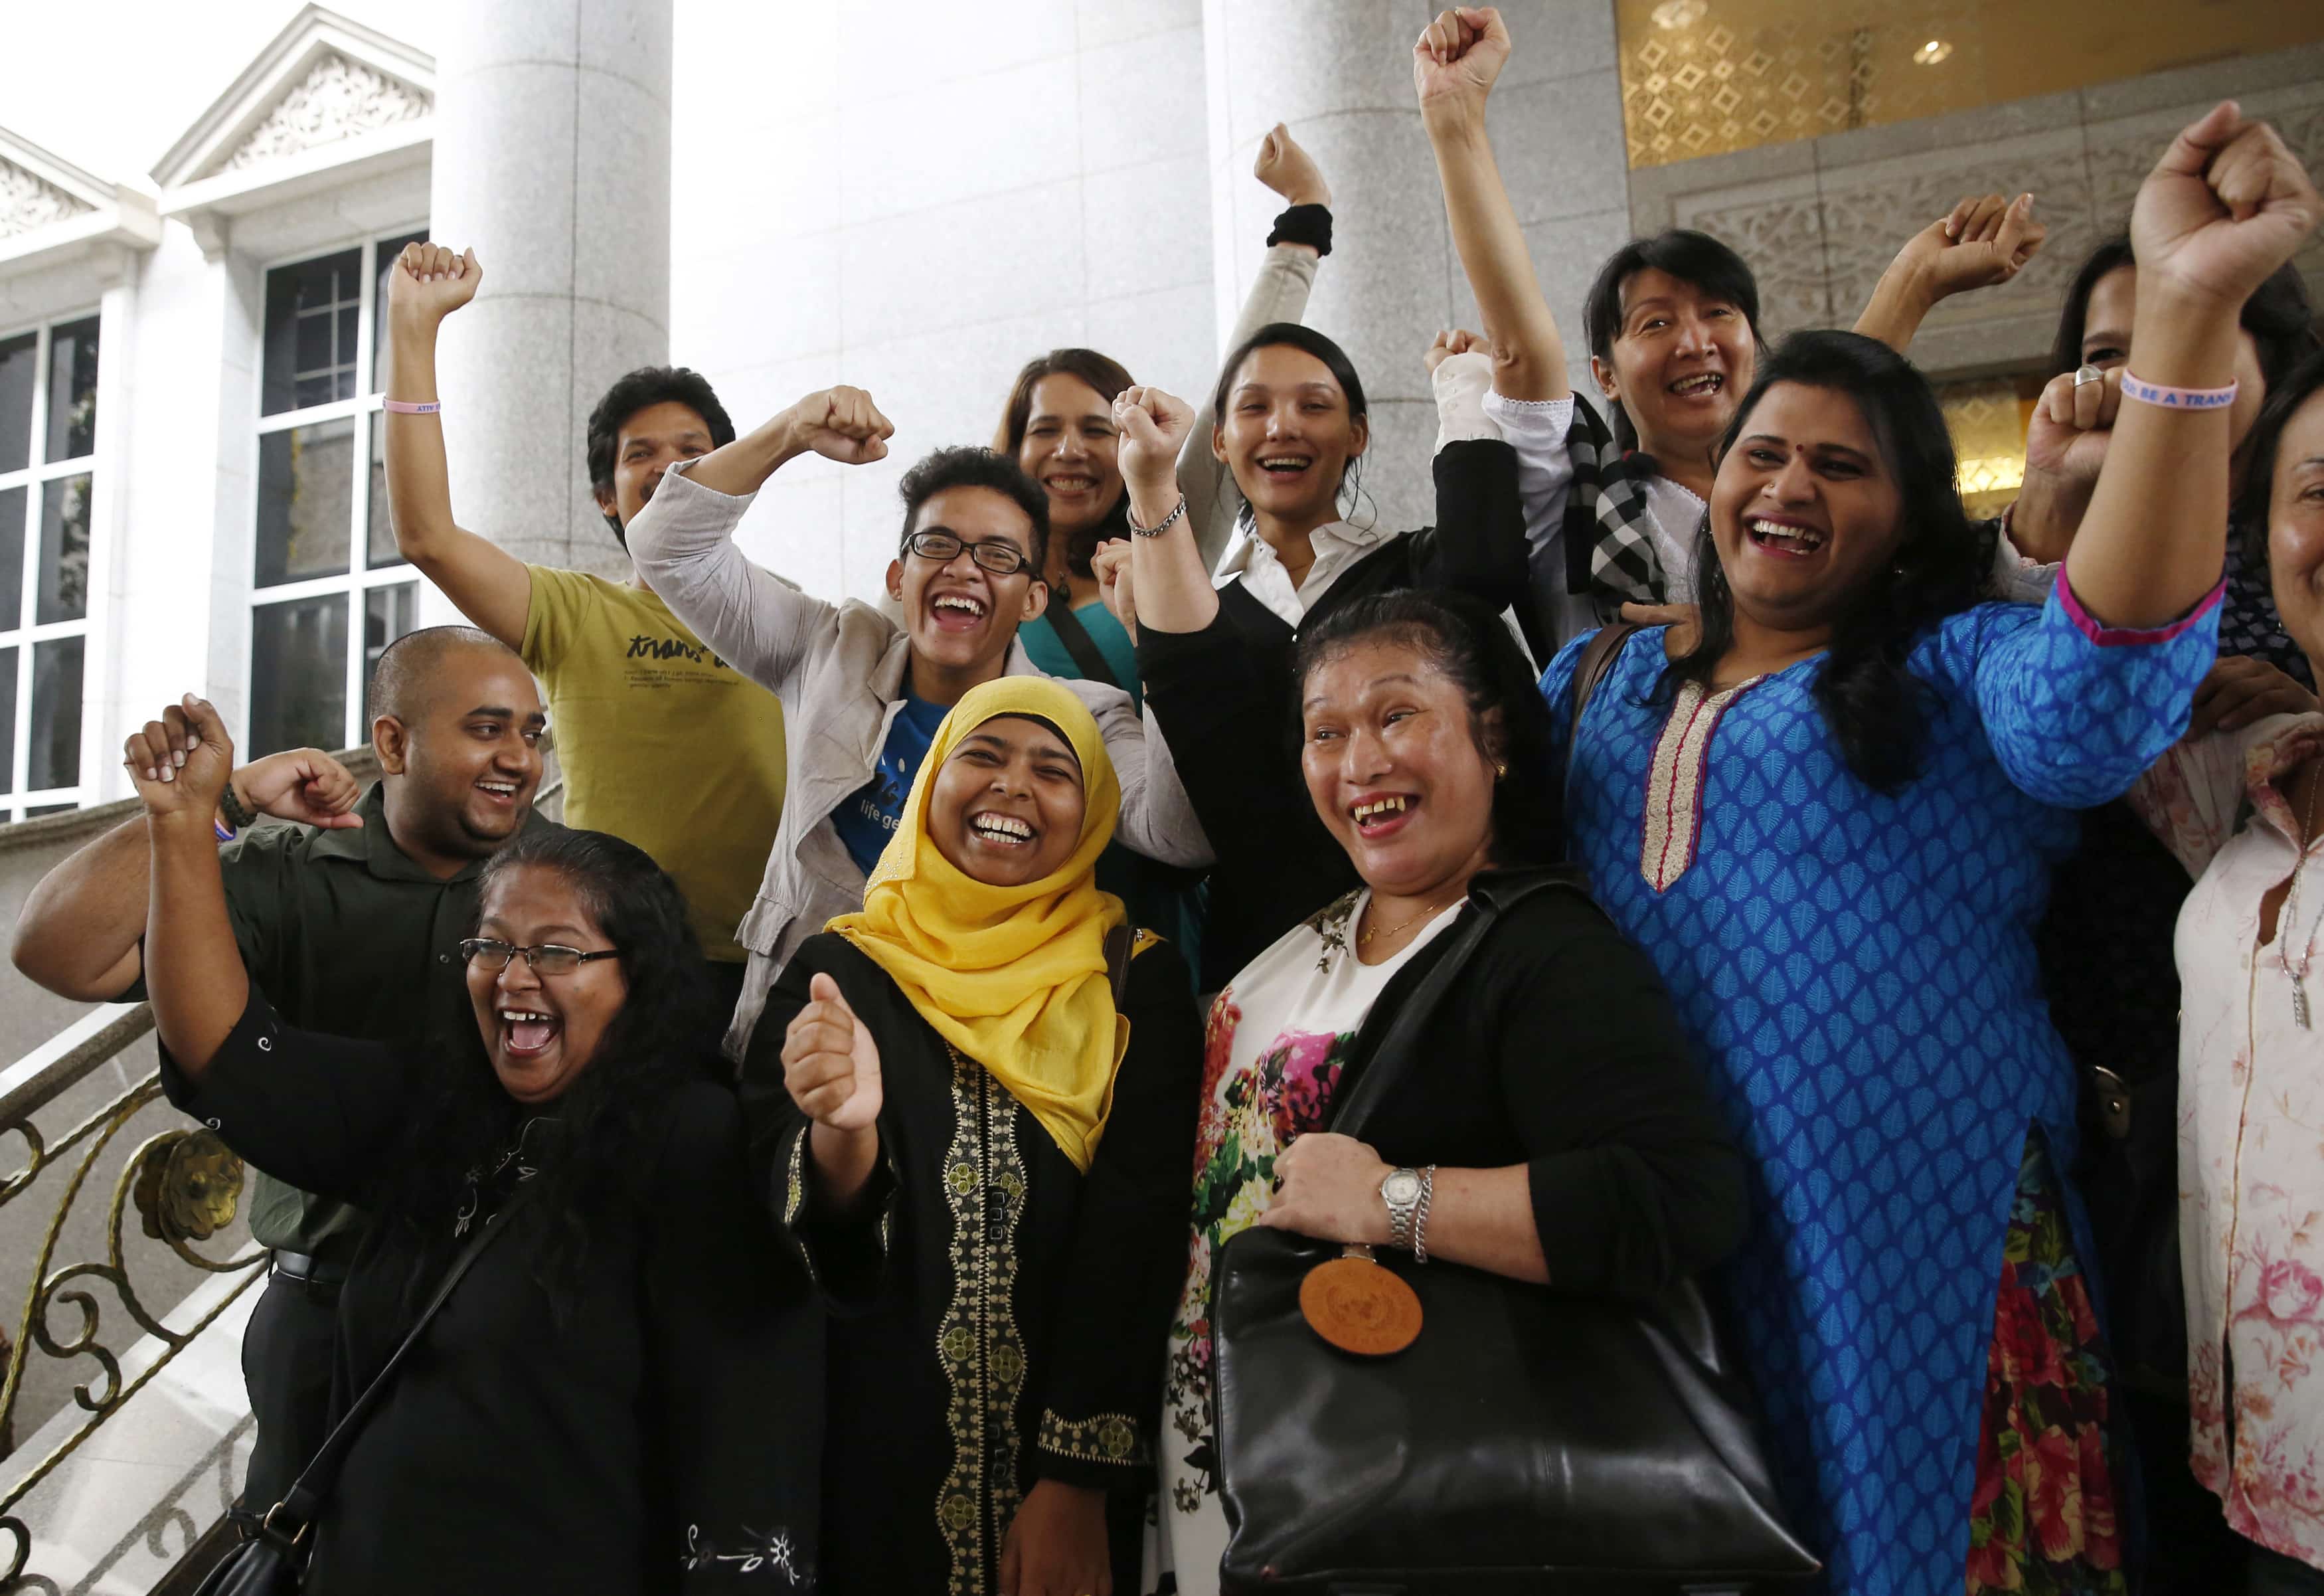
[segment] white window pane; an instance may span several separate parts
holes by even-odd
[[[33,650],[33,676],[28,789],[72,787],[79,782],[84,638],[76,636],[39,643]]]
[[[347,657],[347,598],[344,594],[259,606],[253,613],[249,760],[295,747],[338,748],[345,732]]]
[[[45,460],[52,463],[94,453],[97,396],[98,318],[93,317],[51,329],[50,387]]]
[[[36,384],[37,336],[30,333],[0,341],[0,474],[23,468],[31,460],[32,411]]]
[[[270,415],[354,396],[355,390],[357,352],[356,335],[361,290],[361,250],[356,248],[267,272],[262,412]]]
[[[254,581],[261,587],[349,570],[355,420],[344,420],[292,429],[262,436]]]
[[[37,620],[42,623],[81,619],[87,613],[88,570],[90,549],[90,503],[93,478],[87,475],[50,481],[41,487],[42,502]]]

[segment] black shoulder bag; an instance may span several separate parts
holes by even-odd
[[[472,1235],[447,1268],[437,1289],[392,1354],[342,1416],[282,1499],[269,1508],[256,1535],[241,1545],[203,1579],[192,1596],[295,1596],[302,1582],[307,1536],[331,1490],[353,1442],[378,1406],[401,1367],[467,1271],[507,1224],[533,1187],[523,1186]]]
[[[1384,1250],[1379,1259],[1417,1294],[1424,1312],[1419,1337],[1401,1352],[1375,1359],[1328,1345],[1302,1315],[1299,1289],[1309,1269],[1341,1254],[1338,1245],[1255,1226],[1224,1246],[1214,1281],[1212,1322],[1218,1479],[1231,1533],[1221,1577],[1228,1592],[1616,1592],[1738,1591],[1803,1581],[1820,1567],[1785,1523],[1757,1436],[1751,1398],[1722,1359],[1704,1302],[1689,1284],[1650,1309]],[[1332,1130],[1360,1136],[1390,1086],[1425,1059],[1444,997],[1508,909],[1539,890],[1574,887],[1571,873],[1544,870],[1479,889],[1442,958],[1413,991],[1333,1114]]]

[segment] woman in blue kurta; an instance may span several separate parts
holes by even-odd
[[[1650,628],[1628,639],[1581,718],[1564,784],[1572,844],[1607,911],[1649,952],[1678,1001],[1755,1171],[1751,1230],[1723,1280],[1794,1513],[1822,1549],[1833,1591],[1892,1596],[2006,1588],[2079,1592],[2125,1589],[2112,1499],[2107,1370],[2060,1174],[2072,1159],[2074,1079],[2043,1003],[2033,938],[2051,863],[2073,845],[2072,809],[2116,797],[2183,731],[2193,690],[2214,658],[2222,537],[2226,502],[2226,412],[2130,402],[2064,580],[2041,611],[1973,603],[1989,556],[1961,513],[1941,415],[1923,379],[1887,350],[1850,334],[1812,333],[1789,341],[1763,372],[1728,438],[1702,537],[1702,619],[1684,636]],[[2137,382],[2209,390],[2229,383],[2236,307],[2314,225],[2315,192],[2271,133],[2224,106],[2182,134],[2142,189],[2133,224],[2142,270]],[[1582,639],[1553,663],[1542,688],[1565,724]]]

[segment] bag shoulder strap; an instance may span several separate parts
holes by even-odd
[[[1577,727],[1582,712],[1603,681],[1628,638],[1643,629],[1638,623],[1616,620],[1600,628],[1582,648],[1572,682],[1572,724]]]
[[[1489,888],[1472,888],[1466,912],[1448,934],[1450,944],[1428,973],[1402,1001],[1378,1045],[1347,1092],[1335,1100],[1328,1126],[1332,1131],[1360,1137],[1365,1121],[1421,1050],[1422,1035],[1450,989],[1505,915],[1542,890],[1562,890],[1588,892],[1581,873],[1568,867],[1530,871],[1495,881]]]
[[[295,1541],[310,1526],[332,1487],[353,1442],[378,1406],[401,1367],[464,1277],[497,1236],[509,1228],[508,1222],[536,1187],[522,1185],[512,1199],[478,1227],[447,1268],[435,1291],[391,1357],[353,1402],[279,1504],[266,1513],[264,1528],[284,1541]]]
[[[1069,596],[1062,595],[1062,601],[1053,604],[1044,612],[1058,639],[1081,672],[1082,679],[1118,687],[1127,686],[1116,680],[1111,667],[1093,637],[1075,614]]]

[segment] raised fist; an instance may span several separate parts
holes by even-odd
[[[888,452],[886,440],[893,435],[893,426],[876,407],[867,392],[858,388],[843,385],[808,394],[788,411],[794,442],[801,448],[845,464],[865,464],[883,458]]]
[[[2086,491],[2094,484],[2102,467],[2121,401],[2121,367],[2106,372],[2102,382],[2076,384],[2074,373],[2061,374],[2046,383],[2029,420],[2026,443],[2026,469],[2029,475],[2039,474],[2078,484]]]
[[[870,1030],[857,1019],[833,977],[819,973],[810,979],[810,1001],[788,1026],[781,1055],[787,1090],[801,1112],[818,1123],[837,1130],[856,1131],[873,1126],[884,1102],[880,1054]]]
[[[1112,415],[1120,436],[1118,464],[1126,483],[1153,492],[1167,492],[1176,476],[1176,461],[1192,429],[1194,411],[1183,401],[1157,387],[1131,385],[1112,401]]]
[[[1099,583],[1101,600],[1134,642],[1138,637],[1133,578],[1132,542],[1126,539],[1111,539],[1100,544],[1092,557],[1093,574]]]
[[[432,328],[474,298],[481,283],[481,268],[472,249],[456,255],[449,247],[431,243],[416,243],[407,245],[388,273],[389,315],[393,325],[413,328]]]
[[[1459,329],[1440,331],[1424,355],[1426,370],[1433,374],[1445,359],[1454,355],[1477,351],[1489,353],[1490,346],[1488,341],[1477,334]]]
[[[1315,204],[1328,207],[1332,200],[1329,188],[1314,160],[1290,134],[1286,125],[1278,122],[1260,142],[1253,174],[1268,188],[1283,198],[1290,205]]]
[[[1964,198],[1948,214],[1917,234],[1899,252],[1898,262],[1914,272],[1932,300],[2010,281],[2036,254],[2046,238],[2046,227],[2033,219],[2033,196],[2027,192],[2007,201],[2000,194]]]
[[[189,814],[207,821],[217,805],[233,769],[234,743],[214,706],[190,694],[125,740],[124,763],[149,814],[157,816]]]
[[[1442,11],[1425,31],[1414,47],[1414,84],[1422,111],[1465,111],[1480,116],[1491,87],[1509,57],[1513,43],[1498,9],[1462,6]]]
[[[2235,101],[2226,101],[2179,134],[2144,182],[2134,202],[2130,233],[2139,269],[2141,296],[2158,289],[2237,310],[2254,290],[2297,251],[2324,216],[2324,206],[2308,174],[2272,126],[2244,117]]]

